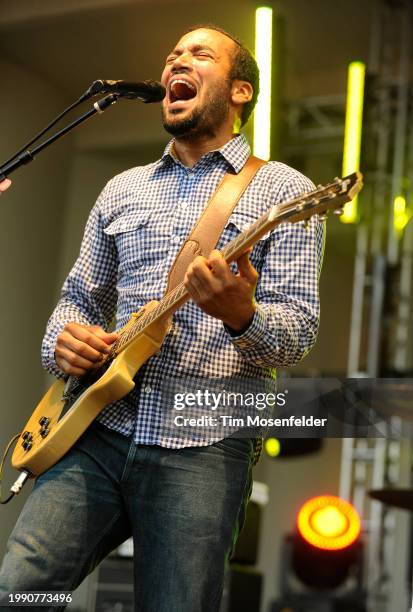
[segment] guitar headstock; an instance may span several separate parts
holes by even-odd
[[[344,204],[350,201],[356,196],[363,186],[363,176],[359,171],[342,178],[337,178],[331,183],[324,186],[320,186],[316,189],[299,197],[277,205],[273,207],[268,219],[270,221],[277,219],[295,223],[301,221],[307,222],[313,215],[317,214],[321,219],[325,219],[329,211],[333,210],[335,214],[342,215]]]

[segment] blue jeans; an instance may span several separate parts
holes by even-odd
[[[135,445],[131,437],[125,437],[95,422],[61,461],[38,478],[8,542],[8,548],[0,573],[0,597],[10,592],[22,590],[73,591],[105,556],[132,535],[134,540],[135,609],[141,612],[211,612],[218,610],[222,593],[224,570],[245,515],[245,508],[251,491],[252,477],[253,440],[247,439],[227,439],[210,446],[173,450],[157,446]]]

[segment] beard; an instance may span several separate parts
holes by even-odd
[[[192,110],[190,114],[180,118],[180,110],[172,117],[167,117],[163,108],[162,113],[163,126],[166,131],[177,138],[195,139],[199,137],[214,137],[217,131],[227,119],[229,112],[229,100],[230,84],[226,82],[225,87],[216,87],[209,94],[206,101],[202,107],[197,107]]]

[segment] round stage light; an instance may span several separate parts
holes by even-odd
[[[336,506],[329,505],[314,512],[310,519],[311,525],[313,527],[314,531],[323,536],[328,538],[341,536],[343,534],[347,531],[349,522],[347,518]]]
[[[265,442],[265,450],[267,454],[271,457],[277,457],[279,454],[281,449],[281,445],[279,440],[275,438],[268,438]]]
[[[361,529],[361,524],[359,516],[354,507],[346,501],[338,497],[325,495],[315,497],[309,500],[303,505],[298,514],[297,523],[298,530],[303,539],[314,547],[324,550],[340,550],[350,546],[358,539]]]

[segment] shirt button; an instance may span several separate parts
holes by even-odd
[[[148,385],[147,384],[144,388],[144,392],[148,394],[151,393],[152,390],[150,386]]]
[[[180,243],[181,241],[181,237],[176,235],[172,237],[172,241],[176,244]]]

